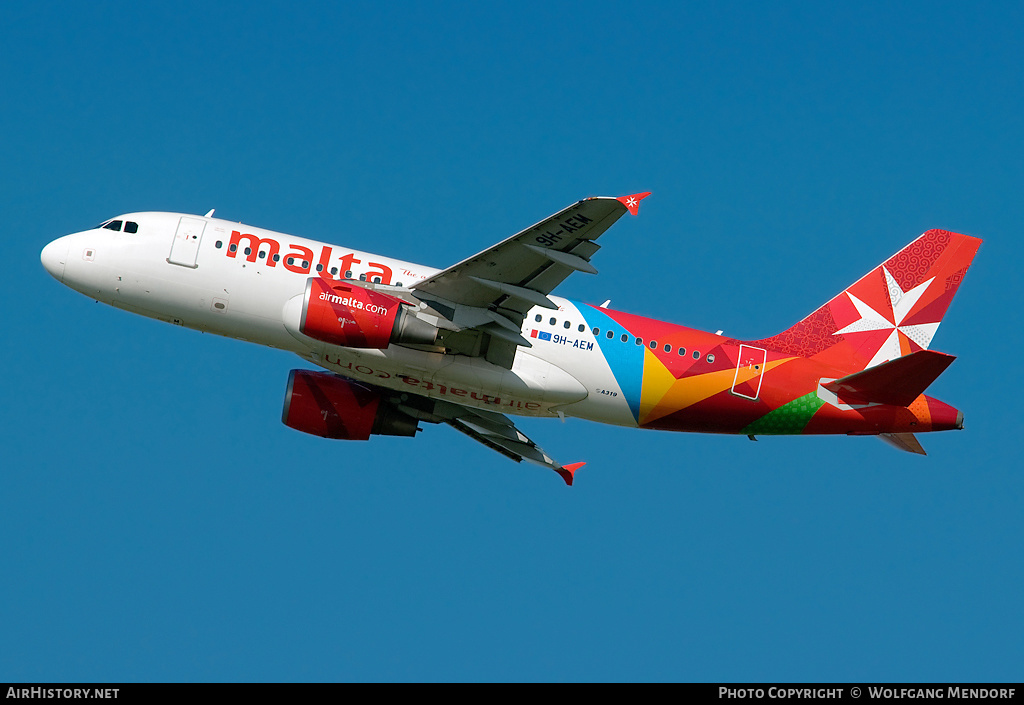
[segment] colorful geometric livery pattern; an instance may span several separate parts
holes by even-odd
[[[755,343],[767,349],[803,357],[814,358],[848,373],[864,369],[915,351],[928,348],[935,333],[981,243],[981,239],[942,230],[929,230],[823,306],[786,331]]]
[[[743,341],[617,311],[583,305],[579,306],[626,398],[638,426],[652,429],[756,435],[838,433],[855,434],[910,433],[960,428],[963,416],[953,407],[920,393],[907,407],[860,398],[853,404],[821,386],[913,352],[927,349],[981,242],[978,238],[932,229],[785,332],[759,341]]]

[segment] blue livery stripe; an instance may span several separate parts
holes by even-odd
[[[586,321],[591,330],[596,327],[602,331],[595,338],[598,347],[604,356],[624,395],[634,419],[639,423],[639,414],[644,366],[645,347],[634,345],[633,335],[626,329],[598,308],[585,304],[573,302]],[[628,334],[630,339],[623,343],[619,337],[624,333]],[[607,330],[612,330],[615,334],[615,338],[607,339]]]

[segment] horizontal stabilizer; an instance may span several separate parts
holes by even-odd
[[[925,451],[916,437],[913,433],[883,433],[878,436],[881,440],[894,447],[900,450],[921,455],[928,455]]]
[[[928,350],[920,350],[908,355],[891,360],[867,369],[824,384],[824,388],[837,394],[843,403],[875,403],[908,406],[951,364],[955,356]]]

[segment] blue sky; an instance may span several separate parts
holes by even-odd
[[[533,4],[97,3],[36,3],[6,9],[0,44],[2,206],[8,269],[0,284],[7,305],[0,522],[0,681],[467,680],[929,681],[1022,680],[1022,489],[1018,411],[1024,161],[1024,11],[1018,3]],[[925,230],[937,226],[986,239],[932,346],[959,358],[929,391],[965,411],[965,431],[921,436],[928,458],[899,453],[874,439],[718,437],[633,431],[577,421],[523,421],[522,428],[561,461],[588,460],[570,490],[550,471],[508,461],[447,428],[429,426],[417,437],[344,444],[301,435],[279,423],[286,374],[301,361],[284,353],[172,327],[94,303],[50,279],[37,260],[44,243],[122,212],[154,209],[205,213],[443,268],[584,197],[650,190],[639,218],[624,218],[603,237],[597,276],[573,275],[557,293],[743,338],[761,338],[789,326]]]

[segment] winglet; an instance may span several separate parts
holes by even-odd
[[[561,476],[568,486],[572,486],[575,471],[586,464],[585,462],[579,462],[555,468],[555,471]]]
[[[651,192],[645,192],[627,196],[619,197],[616,199],[624,204],[631,215],[638,215],[639,201],[650,195]]]

